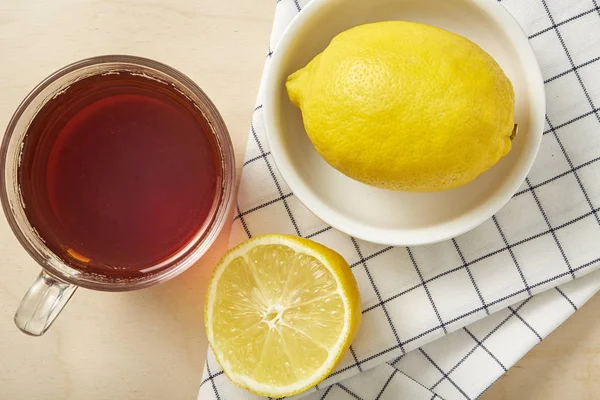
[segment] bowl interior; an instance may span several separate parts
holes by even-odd
[[[470,230],[490,217],[506,203],[522,183],[533,162],[541,139],[545,109],[543,83],[537,62],[525,36],[517,24],[501,5],[491,1],[465,0],[353,0],[313,0],[294,21],[281,40],[274,55],[265,87],[265,124],[270,147],[279,170],[291,189],[306,206],[319,217],[336,228],[356,237],[373,242],[395,245],[409,245],[430,243],[447,239]],[[414,193],[389,191],[368,186],[346,177],[328,165],[318,154],[309,140],[303,126],[301,112],[289,101],[285,88],[285,81],[288,75],[300,68],[324,49],[335,35],[356,25],[384,20],[406,20],[434,25],[459,34],[475,42],[495,58],[512,82],[516,94],[515,118],[519,131],[511,152],[494,167],[466,186],[453,190],[434,193]]]

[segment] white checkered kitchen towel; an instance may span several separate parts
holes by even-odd
[[[472,399],[477,397],[529,350],[566,319],[600,289],[600,271],[594,272],[600,265],[600,75],[600,11],[597,0],[503,0],[502,4],[515,16],[529,37],[542,68],[547,94],[547,118],[541,149],[533,169],[517,194],[497,215],[472,232],[443,243],[421,247],[384,247],[357,240],[327,226],[308,211],[290,191],[276,169],[264,135],[260,94],[254,114],[233,227],[232,244],[258,234],[278,232],[295,234],[321,242],[342,254],[351,265],[358,282],[363,302],[363,322],[359,333],[346,357],[330,377],[304,396],[308,399]],[[209,350],[198,399],[255,399],[259,398],[234,386],[225,376]],[[283,30],[309,0],[278,0],[266,68]]]

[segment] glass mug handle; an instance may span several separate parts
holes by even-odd
[[[44,271],[42,271],[34,283],[25,295],[22,300],[14,318],[14,322],[21,331],[32,336],[41,336],[49,328],[76,290],[77,286],[63,281],[55,277]]]

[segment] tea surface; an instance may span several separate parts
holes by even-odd
[[[23,150],[19,179],[29,221],[52,251],[73,266],[110,276],[139,276],[184,247],[198,232],[209,217],[221,184],[221,176],[219,152],[209,124],[190,100],[169,85],[143,77],[123,72],[117,74],[89,77],[75,83],[64,93],[47,103],[35,118],[28,131]]]

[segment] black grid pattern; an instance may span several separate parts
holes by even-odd
[[[590,31],[598,35],[598,29],[581,30],[581,26],[600,26],[600,10],[595,0],[503,0],[502,4],[517,15],[521,6],[537,11],[527,16],[536,19],[539,29],[530,31],[530,20],[520,20],[540,60],[548,93],[548,112],[540,156],[524,185],[503,210],[475,231],[438,245],[410,248],[381,247],[350,238],[322,223],[300,204],[279,176],[264,137],[262,126],[262,104],[255,108],[231,241],[236,242],[258,234],[276,231],[311,238],[335,249],[348,260],[358,280],[363,300],[363,327],[348,356],[309,399],[348,398],[386,398],[398,380],[404,390],[423,389],[422,398],[475,398],[512,365],[522,352],[507,358],[512,348],[501,339],[517,328],[529,334],[524,340],[529,348],[547,335],[556,322],[566,318],[600,287],[599,274],[565,283],[593,271],[600,264],[600,162],[600,79],[600,37],[580,37]],[[222,370],[208,359],[200,395],[211,392],[216,399],[231,390]],[[278,0],[276,18],[289,22],[309,0]],[[483,382],[464,380],[474,361],[490,363]],[[560,57],[545,65],[545,49],[553,46],[560,50]],[[562,312],[545,316],[547,324],[540,323],[547,304],[560,305]],[[383,378],[378,385],[368,383],[364,377],[373,370]],[[416,356],[425,362],[427,372],[410,370]],[[266,63],[270,62],[280,32],[274,32]],[[580,145],[586,142],[599,144],[596,149]],[[536,294],[560,284],[556,289]],[[573,98],[564,98],[567,90]],[[458,348],[462,351],[442,351]],[[378,390],[368,392],[373,385]]]

